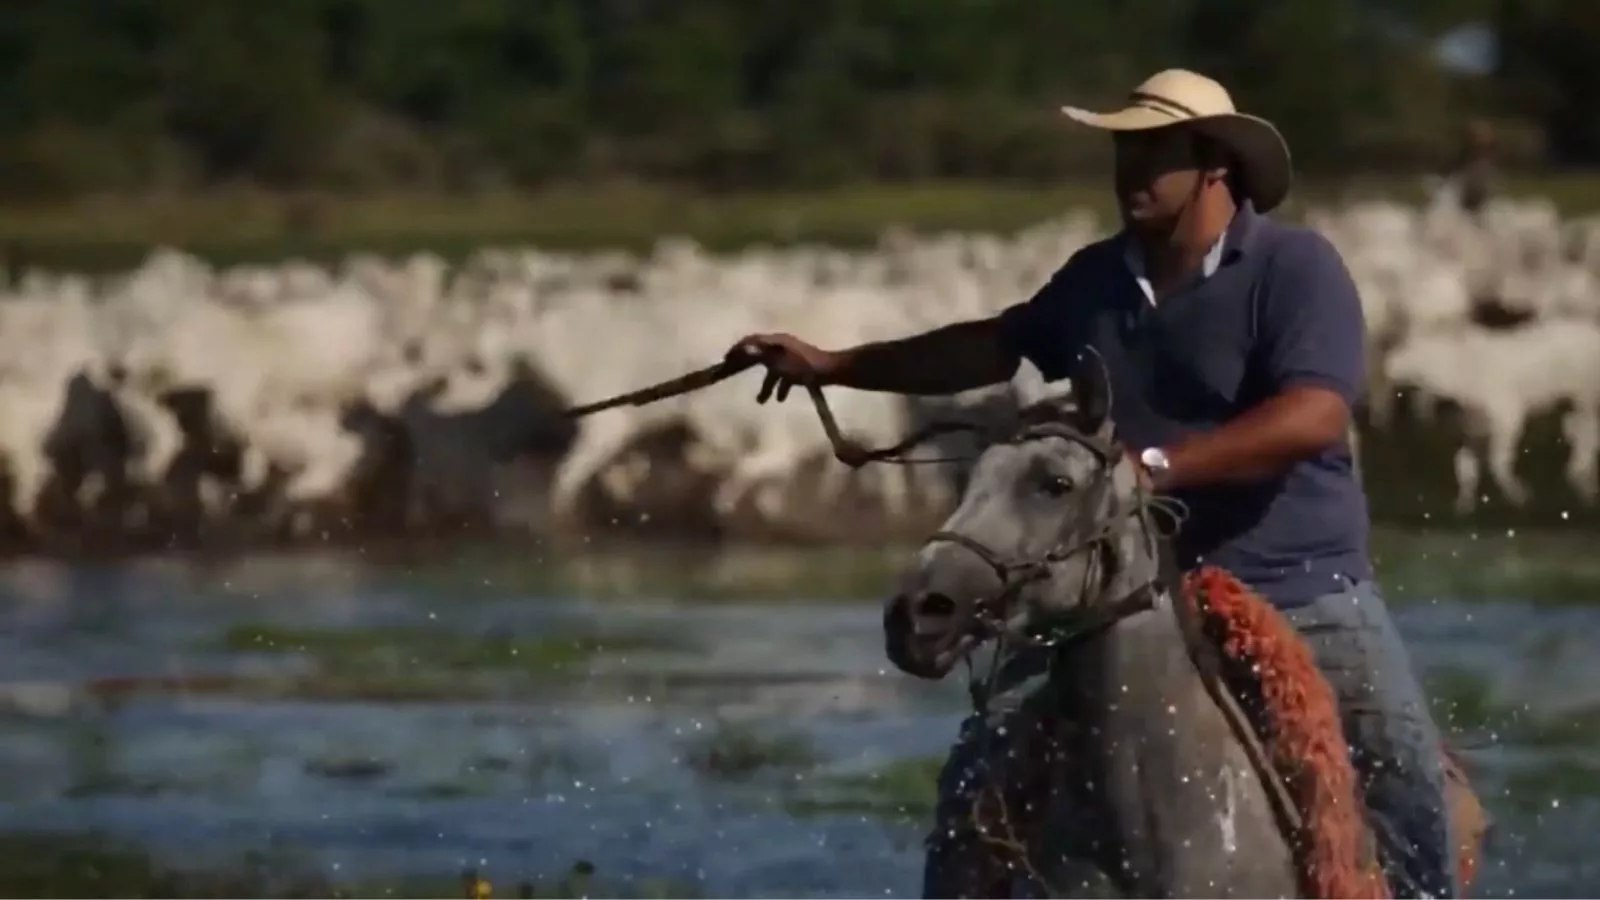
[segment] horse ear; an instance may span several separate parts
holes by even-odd
[[[1073,392],[1077,404],[1076,417],[1079,430],[1109,438],[1112,427],[1111,411],[1113,396],[1108,369],[1102,355],[1092,347],[1085,347],[1082,352],[1072,380]]]

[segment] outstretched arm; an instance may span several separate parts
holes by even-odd
[[[1058,351],[1073,344],[1070,322],[1064,321],[1062,299],[1070,294],[1063,275],[1071,269],[1071,261],[1029,300],[1011,306],[994,317],[948,325],[923,334],[832,351],[822,350],[789,334],[753,335],[742,340],[731,352],[757,353],[769,370],[758,398],[762,403],[772,396],[782,401],[795,385],[812,381],[863,390],[914,395],[948,395],[1010,381],[1024,357],[1038,365],[1071,357]],[[1047,377],[1062,378],[1066,373],[1053,373],[1047,364],[1040,368]]]
[[[947,395],[1008,381],[1018,369],[1021,356],[1004,341],[1000,317],[949,325],[923,334],[897,340],[871,343],[832,353],[824,378],[827,383],[858,389],[916,395]]]
[[[1078,339],[1071,329],[1074,323],[1062,315],[1071,296],[1082,293],[1069,286],[1073,265],[1071,260],[1028,300],[1014,305],[992,318],[951,325],[907,339],[869,344],[835,353],[825,380],[830,383],[860,389],[923,395],[950,394],[1010,381],[1025,357],[1048,371],[1050,362],[1073,358],[1068,350]],[[1048,378],[1065,377],[1065,372],[1044,371]]]

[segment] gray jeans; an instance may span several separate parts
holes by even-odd
[[[1457,894],[1444,792],[1444,773],[1440,736],[1399,634],[1375,585],[1364,581],[1284,612],[1310,646],[1317,663],[1339,701],[1342,724],[1364,794],[1381,861],[1395,897],[1452,897]],[[1047,700],[1040,658],[1017,660],[990,699],[988,715],[968,717],[939,777],[939,797],[925,863],[923,897],[993,896],[992,882],[1004,874],[985,864],[988,854],[974,830],[973,804],[982,791],[990,788],[1015,793],[1015,779],[1037,762],[1025,744],[1046,711],[1032,707]]]
[[[1361,582],[1284,613],[1311,646],[1319,668],[1338,697],[1343,728],[1362,787],[1381,862],[1396,898],[1428,896],[1453,897],[1457,894],[1446,803],[1441,737],[1401,639],[1380,594],[1371,582]]]

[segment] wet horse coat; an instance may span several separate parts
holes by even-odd
[[[1299,682],[1259,678],[1255,692],[1225,671],[1230,658],[1247,672],[1267,646],[1215,628],[1270,606],[1235,602],[1231,619],[1185,593],[1162,570],[1152,502],[1109,440],[1109,392],[1089,381],[1072,413],[1048,406],[1031,410],[1021,431],[982,454],[959,508],[919,556],[884,616],[889,655],[902,669],[924,677],[942,677],[982,639],[996,643],[996,676],[981,683],[974,697],[992,717],[973,726],[983,769],[966,778],[965,815],[943,818],[930,858],[928,891],[989,896],[1008,895],[1014,879],[1054,896],[1113,891],[1140,896],[1383,896],[1332,702],[1316,722],[1284,717],[1284,701],[1329,690],[1312,667],[1294,674]],[[1307,652],[1298,642],[1279,642],[1280,655]]]

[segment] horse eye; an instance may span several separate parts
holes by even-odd
[[[1073,490],[1074,484],[1070,478],[1064,476],[1052,475],[1046,477],[1041,485],[1044,493],[1052,497],[1061,497]]]

